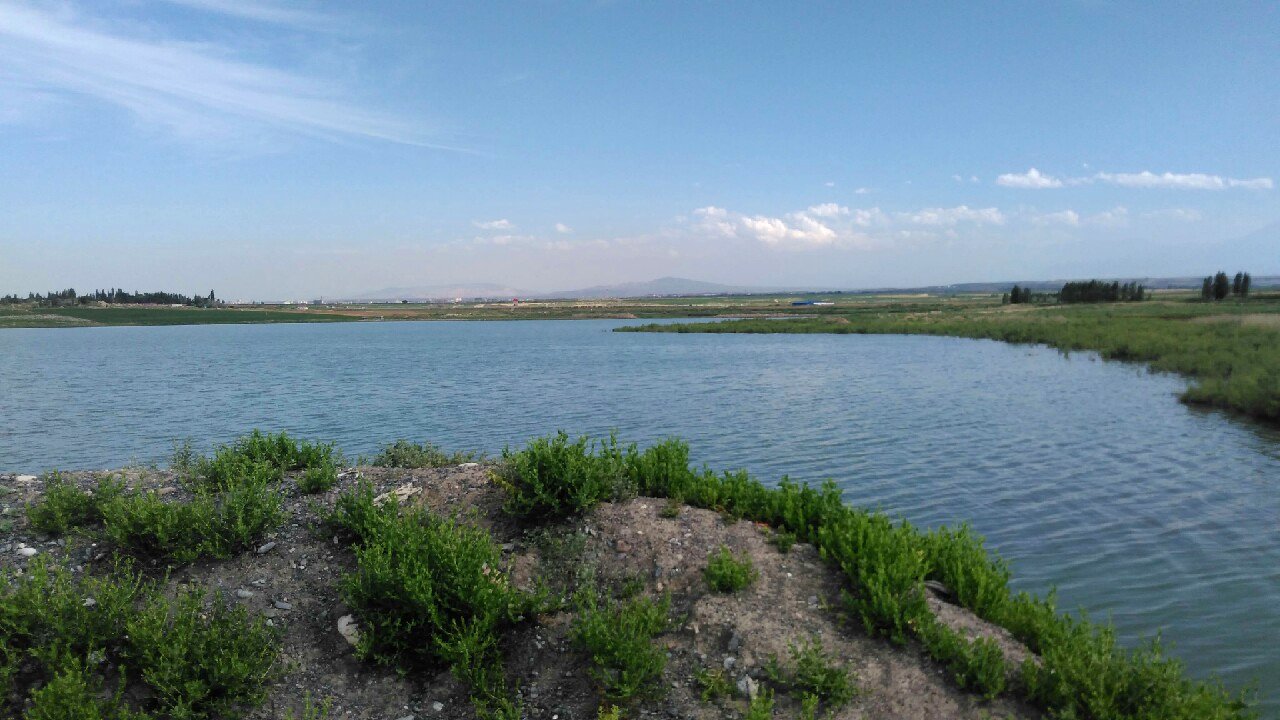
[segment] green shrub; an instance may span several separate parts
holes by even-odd
[[[467,452],[448,453],[438,446],[428,442],[420,444],[401,439],[385,446],[371,462],[373,466],[395,468],[432,468],[452,466],[475,460],[478,454]]]
[[[106,534],[116,545],[135,555],[165,558],[178,563],[191,562],[201,556],[224,558],[254,545],[263,534],[283,522],[284,514],[279,493],[264,477],[253,481],[247,481],[220,494],[201,492],[188,502],[166,502],[152,492],[119,497],[102,507]]]
[[[254,430],[251,434],[240,438],[231,444],[218,447],[212,457],[201,457],[195,461],[193,483],[196,488],[218,491],[227,490],[245,482],[256,482],[265,479],[271,482],[280,482],[285,472],[337,465],[334,445],[295,440],[285,433],[267,434]]]
[[[812,697],[832,711],[849,703],[856,696],[858,691],[849,669],[838,664],[837,660],[826,653],[819,638],[812,637],[799,644],[793,643],[789,644],[790,668],[784,668],[775,657],[771,657],[766,669],[771,681],[779,687],[802,697]]]
[[[356,537],[357,571],[342,578],[343,597],[361,621],[360,655],[404,669],[419,664],[448,666],[469,687],[478,710],[499,717],[519,711],[507,694],[498,642],[500,630],[530,612],[536,600],[513,588],[502,566],[500,545],[483,529],[433,515],[419,508],[402,508],[393,501],[375,504],[373,487],[366,483],[340,497],[333,520]]]
[[[626,601],[605,603],[593,589],[583,589],[577,596],[578,614],[571,631],[574,641],[591,655],[591,675],[602,687],[606,697],[613,700],[626,701],[654,687],[665,667],[667,657],[664,649],[655,645],[652,639],[669,627],[670,598],[655,601],[646,597],[637,597]]]
[[[337,482],[337,468],[332,462],[326,461],[318,465],[306,468],[298,479],[297,484],[300,490],[304,493],[311,494],[325,492],[332,488]]]
[[[30,695],[29,718],[101,718],[105,720],[143,720],[149,716],[130,711],[122,702],[126,689],[142,683],[149,687],[145,693],[127,693],[147,697],[147,708],[166,718],[237,718],[263,697],[265,683],[273,674],[277,649],[277,637],[264,626],[262,618],[252,619],[244,609],[230,608],[221,600],[208,604],[202,592],[180,591],[172,599],[123,564],[102,577],[81,577],[43,558],[35,558],[24,576],[4,575],[0,589],[0,711],[8,699],[40,684]],[[104,677],[119,685],[114,695],[104,691]],[[15,687],[16,668],[24,666],[23,687]]]
[[[773,693],[765,687],[750,701],[747,711],[744,716],[744,720],[771,720],[774,716],[774,700]]]
[[[931,618],[924,625],[921,638],[930,654],[949,668],[957,685],[980,693],[987,699],[993,699],[1006,689],[1008,668],[1003,654],[994,640],[982,637],[968,639]]]
[[[260,704],[265,696],[264,686],[276,671],[277,635],[260,616],[250,616],[247,610],[218,599],[209,602],[202,591],[186,591],[172,601],[156,596],[129,619],[124,628],[129,641],[125,659],[131,671],[138,672],[171,716],[182,718],[220,718],[232,716],[240,707]]]
[[[518,517],[544,520],[582,514],[600,502],[617,496],[625,490],[626,472],[626,456],[614,437],[598,443],[583,437],[571,442],[566,433],[560,432],[555,437],[531,440],[522,451],[515,452],[508,449],[503,450],[503,463],[495,477],[507,492],[506,511]]]
[[[695,680],[699,688],[702,701],[709,702],[733,696],[734,686],[724,671],[719,668],[699,668],[695,673]]]
[[[746,552],[736,557],[727,546],[722,545],[711,555],[703,575],[712,591],[723,593],[734,593],[750,585],[759,576]]]
[[[44,532],[59,534],[65,533],[74,528],[97,524],[102,521],[102,506],[124,493],[124,480],[110,476],[98,477],[94,492],[83,491],[71,480],[65,478],[55,471],[46,476],[44,496],[41,501],[27,507],[27,516],[32,526]]]
[[[785,531],[774,531],[769,538],[769,542],[775,546],[781,553],[787,554],[797,541],[796,534]]]

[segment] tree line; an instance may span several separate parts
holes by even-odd
[[[1205,301],[1218,301],[1226,299],[1229,295],[1241,298],[1247,298],[1251,288],[1251,275],[1246,272],[1237,272],[1233,278],[1229,279],[1225,272],[1221,271],[1212,276],[1208,276],[1203,279],[1201,291],[1201,299]]]
[[[1097,280],[1067,282],[1058,293],[1033,293],[1029,287],[1023,287],[1015,284],[1010,292],[1003,295],[1002,300],[1003,304],[1050,303],[1134,302],[1145,300],[1147,292],[1144,285],[1135,281],[1123,283],[1117,281],[1109,282]]]
[[[24,298],[15,294],[11,294],[0,297],[0,304],[31,304],[49,307],[83,305],[94,303],[123,304],[181,305],[196,307],[211,307],[220,303],[212,289],[207,296],[195,294],[188,296],[183,294],[163,291],[149,292],[130,292],[117,288],[106,290],[99,289],[88,293],[80,294],[72,288],[43,293],[30,293]]]

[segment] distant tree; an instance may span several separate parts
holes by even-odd
[[[1231,294],[1237,296],[1241,294],[1241,289],[1243,278],[1243,272],[1237,272],[1233,278]]]
[[[1239,295],[1243,298],[1247,298],[1249,294],[1251,286],[1251,275],[1247,272],[1243,274],[1240,291]]]
[[[1214,287],[1213,289],[1213,277],[1205,277],[1202,282],[1201,297],[1202,301],[1211,301],[1213,298]]]
[[[1015,284],[1012,289],[1010,295],[1010,302],[1013,304],[1019,304],[1023,302],[1022,297],[1022,290],[1019,285]]]
[[[1226,298],[1230,292],[1231,282],[1225,272],[1220,271],[1214,276],[1213,291],[1214,300],[1222,300]]]
[[[1010,304],[1010,293],[1007,292],[1002,295],[1002,301],[1001,299],[1002,304]]]

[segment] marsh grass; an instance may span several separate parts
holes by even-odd
[[[672,439],[640,451],[633,445],[622,449],[612,438],[608,443],[570,442],[563,433],[551,438],[531,441],[526,451],[503,453],[512,467],[525,468],[537,483],[508,483],[509,500],[524,508],[538,508],[532,497],[551,498],[545,506],[563,508],[565,496],[586,499],[572,506],[580,511],[620,491],[607,485],[612,477],[623,491],[654,497],[681,497],[687,504],[766,524],[814,545],[825,560],[840,571],[845,581],[843,604],[868,632],[898,643],[918,642],[951,672],[957,682],[991,697],[1012,691],[1057,718],[1254,718],[1245,697],[1230,694],[1218,683],[1187,680],[1183,666],[1154,643],[1130,651],[1118,646],[1111,628],[1058,612],[1052,600],[1010,591],[1008,566],[985,549],[981,540],[964,527],[926,533],[880,514],[844,505],[839,489],[830,481],[816,488],[784,479],[771,489],[741,472],[716,473],[689,467],[687,445]],[[962,638],[938,624],[927,606],[924,580],[934,578],[954,589],[961,604],[985,619],[1006,628],[1040,657],[1040,662],[1022,666],[1013,685],[1006,681],[1008,665],[994,642]]]
[[[384,447],[370,462],[373,466],[395,468],[432,468],[452,466],[477,460],[480,456],[470,452],[457,452],[449,453],[438,446],[428,442],[422,444],[400,439]]]
[[[55,471],[45,476],[45,488],[42,500],[27,507],[27,516],[32,526],[40,531],[52,534],[63,534],[75,528],[97,524],[103,520],[103,507],[125,493],[125,485],[123,479],[108,475],[97,478],[95,489],[91,492],[83,491],[73,482]]]

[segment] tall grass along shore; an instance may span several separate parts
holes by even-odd
[[[656,324],[618,328],[626,332],[704,333],[736,333],[923,334],[988,339],[1014,343],[1040,343],[1065,351],[1096,351],[1105,359],[1147,363],[1152,370],[1180,373],[1193,381],[1181,398],[1186,402],[1226,409],[1268,422],[1280,422],[1280,295],[1217,303],[1193,301],[1151,301],[1140,303],[1058,306],[1001,305],[976,301],[952,306],[908,305],[879,307],[816,318],[776,320],[748,319],[706,323]]]

